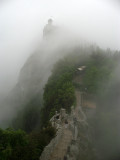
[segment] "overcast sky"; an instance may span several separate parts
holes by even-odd
[[[41,39],[42,35],[42,30],[47,21],[48,18],[53,18],[55,25],[67,27],[74,33],[84,38],[93,43],[97,43],[100,47],[107,48],[116,49],[120,50],[120,4],[118,0],[58,0],[0,0],[0,93],[4,91],[9,89],[16,82],[20,69],[29,55],[35,50],[36,46]]]

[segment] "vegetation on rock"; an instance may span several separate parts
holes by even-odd
[[[0,129],[0,160],[31,160],[37,160],[45,147],[55,135],[55,129],[51,127],[49,123],[49,119],[54,115],[55,111],[59,111],[61,108],[65,108],[70,113],[71,106],[75,104],[75,88],[80,89],[80,91],[95,95],[97,100],[97,110],[96,114],[89,123],[91,125],[93,132],[94,145],[95,149],[99,150],[99,155],[102,155],[102,158],[107,160],[109,152],[114,153],[119,150],[118,135],[117,133],[118,129],[118,122],[117,117],[119,112],[118,105],[120,104],[118,99],[119,91],[119,82],[114,81],[115,76],[114,71],[118,64],[120,59],[119,52],[112,53],[107,51],[102,50],[99,48],[90,47],[85,49],[81,48],[74,49],[72,52],[63,59],[59,60],[55,65],[49,78],[47,83],[44,88],[43,101],[40,93],[32,98],[30,102],[25,106],[23,110],[19,113],[18,118],[14,119],[13,127],[16,129],[20,128],[21,130],[8,129],[4,130]],[[82,76],[82,82],[80,86],[72,81],[75,77],[77,73]],[[83,65],[87,66],[83,74],[82,70],[78,72],[77,68]],[[89,159],[88,155],[85,156],[84,160]],[[111,141],[112,145],[109,145]],[[112,140],[114,136],[114,141]],[[113,130],[113,132],[110,131]]]

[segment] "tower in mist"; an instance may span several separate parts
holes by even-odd
[[[43,38],[47,38],[51,36],[51,34],[52,36],[55,31],[55,26],[53,24],[53,20],[52,19],[48,19],[48,22],[45,26],[43,30]]]

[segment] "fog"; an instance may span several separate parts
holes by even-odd
[[[1,98],[5,94],[14,86],[17,81],[18,76],[19,72],[29,55],[34,52],[39,45],[42,38],[42,31],[44,26],[47,22],[48,17],[54,19],[54,24],[58,26],[67,28],[70,32],[87,40],[92,43],[96,43],[100,46],[104,48],[120,49],[120,44],[119,46],[120,38],[120,16],[119,3],[116,1],[104,0],[98,1],[100,0],[69,0],[63,1],[65,0],[57,1],[54,0],[50,1],[46,0],[42,1],[36,0],[5,0],[0,2],[0,62],[0,92]]]
[[[119,106],[120,102],[119,97],[119,87],[120,77],[119,73],[120,67],[119,63],[120,43],[120,4],[119,0],[58,0],[60,1],[52,0],[46,0],[42,1],[38,0],[0,0],[0,71],[0,127],[7,128],[5,127],[11,126],[11,121],[16,123],[15,118],[20,116],[22,109],[24,113],[24,108],[36,98],[40,109],[43,107],[42,100],[43,88],[49,77],[54,64],[61,58],[70,53],[74,53],[74,47],[77,51],[78,43],[81,50],[84,49],[80,46],[85,45],[85,51],[86,55],[90,54],[94,51],[103,51],[102,49],[109,49],[105,51],[116,53],[114,62],[119,65],[114,69],[113,78],[104,86],[107,86],[109,91],[108,97],[102,97],[96,115],[100,117],[103,123],[99,124],[99,117],[97,122],[98,124],[98,137],[102,132],[107,140],[106,128],[110,135],[115,137],[111,140],[118,142],[118,147],[119,145],[118,136],[114,136],[115,131],[119,132],[119,112],[120,114]],[[52,18],[54,27],[58,29],[54,35],[47,39],[43,39],[43,29],[49,18]],[[100,154],[105,153],[103,149],[109,148],[110,139],[109,137],[107,142],[103,137],[100,137],[95,144],[101,152]],[[117,143],[113,144],[113,152],[109,153],[106,152],[106,157],[112,156],[118,153],[115,147],[114,147]],[[118,130],[115,128],[118,124]],[[88,45],[90,44],[95,44],[92,46]],[[111,67],[111,71],[115,64]],[[107,123],[106,117],[109,119]],[[109,124],[108,129],[106,125]],[[116,121],[114,126],[114,120]],[[99,132],[101,128],[101,133]],[[118,52],[114,51],[118,50]],[[111,148],[112,142],[110,146]]]

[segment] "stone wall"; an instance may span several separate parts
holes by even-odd
[[[69,124],[67,129],[71,131],[72,135],[72,140],[71,138],[70,142],[67,147],[66,153],[64,154],[64,158],[63,158],[59,160],[78,160],[82,159],[91,160],[95,160],[95,156],[94,149],[92,145],[90,129],[89,130],[89,125],[88,125],[86,116],[83,111],[81,106],[74,109],[72,106],[71,115],[67,116],[68,118],[68,124]],[[65,135],[64,135],[65,123],[61,123],[61,125],[60,125],[55,138],[51,140],[51,141],[48,146],[46,146],[40,158],[40,160],[50,160],[50,156],[53,151],[54,151],[56,147],[60,142]],[[53,122],[54,118],[53,119],[52,117],[51,122]],[[54,123],[57,124],[57,121]],[[55,114],[58,115],[58,114],[59,113]],[[59,115],[61,114],[60,112]],[[66,118],[66,113],[65,116]],[[57,158],[56,160],[58,160]]]
[[[63,128],[61,128],[57,131],[56,135],[57,136],[53,139],[51,141],[48,145],[48,147],[47,145],[41,155],[40,160],[49,160],[51,154],[61,139],[61,138],[63,134]]]
[[[66,158],[66,160],[83,160],[81,159],[90,160],[94,160],[96,159],[94,149],[92,145],[91,132],[86,118],[82,118],[85,116],[81,116],[83,113],[82,109],[80,109],[80,114],[78,111],[78,116],[75,123],[73,122],[75,121],[71,121],[70,128],[72,132],[73,136],[73,138],[70,145],[68,146],[68,150],[65,156]],[[74,118],[73,116],[70,118]]]
[[[64,125],[65,127],[65,123],[66,119],[68,122],[69,120],[68,121],[69,117],[67,113],[66,115],[66,110],[62,108],[61,107],[60,113],[57,113],[57,110],[54,116],[50,119],[50,121],[53,127],[54,127],[58,130],[56,134],[55,139],[54,137],[51,141],[48,145],[49,146],[46,146],[41,155],[40,160],[49,160],[51,154],[54,150],[56,146],[57,146],[61,139],[63,135]]]

